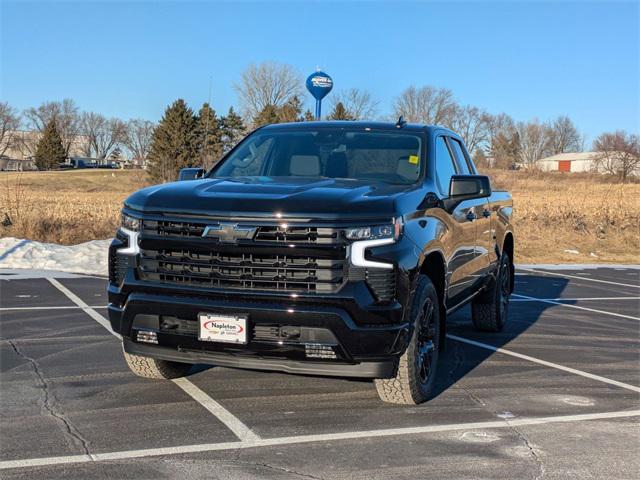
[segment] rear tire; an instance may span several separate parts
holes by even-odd
[[[415,405],[427,401],[435,395],[435,379],[439,349],[440,323],[440,316],[439,301],[436,289],[430,279],[424,275],[419,276],[410,316],[414,326],[412,337],[404,354],[399,358],[395,376],[387,379],[375,379],[374,382],[379,396],[382,401],[396,404]]]
[[[509,297],[511,293],[511,260],[507,253],[503,253],[501,257],[496,279],[492,281],[490,287],[484,292],[474,299],[472,303],[472,319],[475,329],[479,331],[492,332],[498,332],[502,330],[508,317]]]
[[[123,352],[125,360],[131,372],[140,377],[155,379],[172,379],[185,376],[191,368],[191,364],[175,362],[151,358]]]

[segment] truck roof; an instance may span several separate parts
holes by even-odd
[[[369,128],[377,130],[391,130],[416,131],[431,131],[435,129],[442,129],[450,131],[446,128],[434,125],[427,125],[412,123],[405,123],[402,127],[398,127],[396,123],[392,122],[370,121],[331,120],[333,121],[312,121],[283,123],[266,125],[261,129],[270,130],[283,130],[295,128],[297,130],[303,130],[307,129],[311,130],[321,128],[335,128],[352,127],[365,129]]]

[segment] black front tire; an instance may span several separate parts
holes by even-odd
[[[381,400],[388,403],[414,405],[427,401],[435,395],[435,379],[440,343],[440,314],[439,301],[436,289],[430,279],[424,275],[419,276],[410,316],[414,326],[411,340],[404,354],[399,358],[395,376],[391,378],[374,380],[376,388]]]
[[[165,380],[183,377],[188,373],[192,366],[191,364],[162,360],[123,352],[125,360],[131,372],[140,377],[152,379],[158,379]]]
[[[505,252],[501,256],[496,279],[492,281],[488,289],[473,300],[472,305],[472,319],[475,329],[479,331],[492,332],[498,332],[502,330],[508,317],[509,297],[511,293],[511,259]]]

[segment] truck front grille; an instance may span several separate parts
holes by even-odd
[[[162,249],[160,250],[141,250],[138,272],[141,279],[145,280],[202,287],[259,290],[274,290],[292,292],[333,292],[338,290],[345,280],[344,259],[327,259],[296,255],[243,253],[232,254],[217,252],[213,249],[207,250],[177,249]]]
[[[253,242],[270,242],[292,244],[333,244],[342,242],[339,229],[324,227],[290,226],[275,225],[258,227]],[[145,219],[143,223],[143,233],[147,235],[174,238],[193,238],[202,237],[206,227],[210,225],[216,225],[216,221],[185,221],[151,220]]]

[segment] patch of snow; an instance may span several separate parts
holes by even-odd
[[[576,254],[576,255],[580,253],[579,251],[570,249],[565,249],[564,252],[567,253],[572,254]]]
[[[106,276],[108,272],[108,249],[111,239],[97,240],[70,246],[60,245],[7,237],[0,239],[0,268],[13,269],[27,269],[50,270]]]

